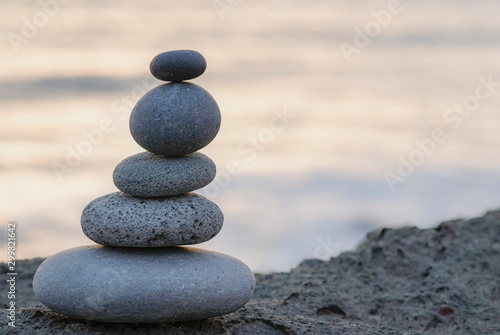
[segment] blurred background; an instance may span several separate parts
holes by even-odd
[[[211,157],[218,166],[218,178],[200,193],[215,201],[225,213],[224,227],[218,236],[200,247],[227,253],[244,261],[256,272],[287,271],[306,258],[326,258],[356,247],[368,232],[383,227],[417,226],[433,227],[443,220],[474,217],[500,207],[500,112],[500,64],[498,57],[500,50],[500,2],[492,0],[306,1],[217,0],[170,2],[160,1],[0,0],[1,11],[0,84],[0,220],[3,224],[0,243],[5,244],[8,221],[18,221],[18,259],[49,255],[65,249],[91,243],[80,230],[80,211],[94,198],[117,191],[112,180],[113,169],[122,159],[142,151],[129,134],[128,117],[135,102],[149,89],[160,83],[149,74],[149,60],[162,51],[191,48],[204,54],[208,64],[205,74],[192,81],[212,93],[222,111],[223,123],[217,138],[201,151]],[[98,129],[102,121],[111,123],[111,129],[105,133]],[[439,144],[432,139],[436,131],[441,133]]]

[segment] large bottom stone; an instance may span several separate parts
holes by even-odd
[[[167,248],[119,248],[99,246],[84,246],[63,251],[50,257],[41,264],[34,277],[33,286],[35,294],[42,303],[56,312],[71,317],[110,322],[139,323],[157,323],[203,319],[229,313],[243,306],[252,297],[255,284],[254,275],[244,263],[232,257],[222,254],[194,248],[175,247]]]

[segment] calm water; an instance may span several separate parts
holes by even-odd
[[[220,205],[225,214],[225,227],[218,236],[201,247],[225,252],[246,261],[254,271],[285,271],[309,257],[325,258],[356,246],[369,231],[385,226],[416,225],[429,228],[446,219],[481,215],[486,211],[500,207],[500,112],[500,86],[483,87],[480,80],[500,81],[500,26],[498,1],[403,1],[390,17],[378,15],[384,26],[377,24],[371,12],[388,11],[387,1],[260,1],[185,1],[174,3],[151,1],[74,1],[47,9],[53,17],[47,16],[37,2],[0,0],[2,41],[0,52],[0,182],[1,222],[18,221],[18,258],[46,256],[70,247],[91,243],[80,230],[79,219],[83,207],[96,197],[116,191],[111,178],[114,167],[125,157],[143,151],[130,137],[127,118],[134,103],[155,80],[147,74],[150,58],[162,51],[187,48],[199,50],[209,62],[205,75],[193,81],[208,90],[217,101],[223,114],[223,125],[217,138],[202,151],[216,162],[220,174],[210,188],[199,191]],[[391,190],[385,176],[389,172],[396,174],[401,159],[416,162],[413,172]],[[81,153],[59,178],[51,165],[64,163],[70,151]],[[95,132],[103,118],[112,123],[112,130],[99,137]],[[349,62],[340,49],[341,42],[357,47]],[[372,28],[371,37],[358,38],[355,45],[355,29]],[[468,104],[469,114],[447,111],[456,104]],[[428,144],[436,130],[441,130],[442,143]],[[427,144],[428,155],[419,153],[417,142]],[[93,145],[84,145],[88,133],[95,135]],[[228,163],[237,161],[239,170],[228,169]],[[277,112],[285,121],[276,124]]]

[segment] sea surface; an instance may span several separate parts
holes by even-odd
[[[287,271],[306,258],[327,258],[355,248],[369,232],[384,227],[419,226],[427,229],[449,219],[474,217],[500,207],[500,19],[500,2],[491,0],[311,1],[210,0],[202,1],[53,1],[0,0],[0,182],[1,262],[7,258],[6,245],[7,222],[17,221],[17,259],[51,255],[64,249],[91,243],[83,234],[80,227],[81,210],[93,199],[117,190],[112,181],[113,168],[123,159],[144,150],[133,141],[128,128],[128,117],[136,101],[159,82],[149,74],[149,62],[157,53],[177,49],[198,49],[209,62],[205,74],[192,81],[208,90],[218,102],[223,119],[219,135],[203,151],[218,165],[218,177],[209,187],[198,191],[218,204],[226,216],[221,234],[200,247],[227,253],[244,261],[256,272]]]

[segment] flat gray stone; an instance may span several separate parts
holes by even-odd
[[[216,172],[216,167],[213,161],[208,157],[200,153],[193,153],[185,156],[169,157],[154,154],[150,152],[144,152],[127,158],[117,165],[113,174],[113,180],[117,188],[126,193],[134,196],[143,197],[162,197],[180,195],[199,189],[207,185],[215,178]]]
[[[117,248],[97,246],[84,246],[63,251],[50,257],[41,264],[33,278],[33,291],[42,303],[56,312],[70,317],[109,322],[132,323],[153,323],[204,319],[232,312],[243,306],[252,297],[255,286],[255,279],[250,269],[242,262],[232,257],[222,254],[194,248]]]
[[[133,109],[130,118],[130,130],[134,139],[140,146],[149,151],[160,155],[171,156],[180,156],[194,152],[206,146],[212,141],[219,131],[221,120],[220,112],[216,102],[206,90],[194,84],[182,82],[176,82],[158,86],[147,93],[139,100]]]
[[[216,204],[201,196],[193,193],[173,197],[153,198],[139,198],[118,192],[103,196],[92,201],[84,208],[81,219],[82,230],[87,237],[100,245],[123,247],[165,247],[179,245],[198,244],[211,239],[221,230],[223,222],[223,214]]]
[[[201,54],[196,51],[190,50],[175,50],[162,53],[154,57],[150,65],[150,70],[153,76],[160,80],[167,81],[171,81],[175,82],[179,81],[192,79],[197,77],[204,73],[207,65],[205,58]]]

